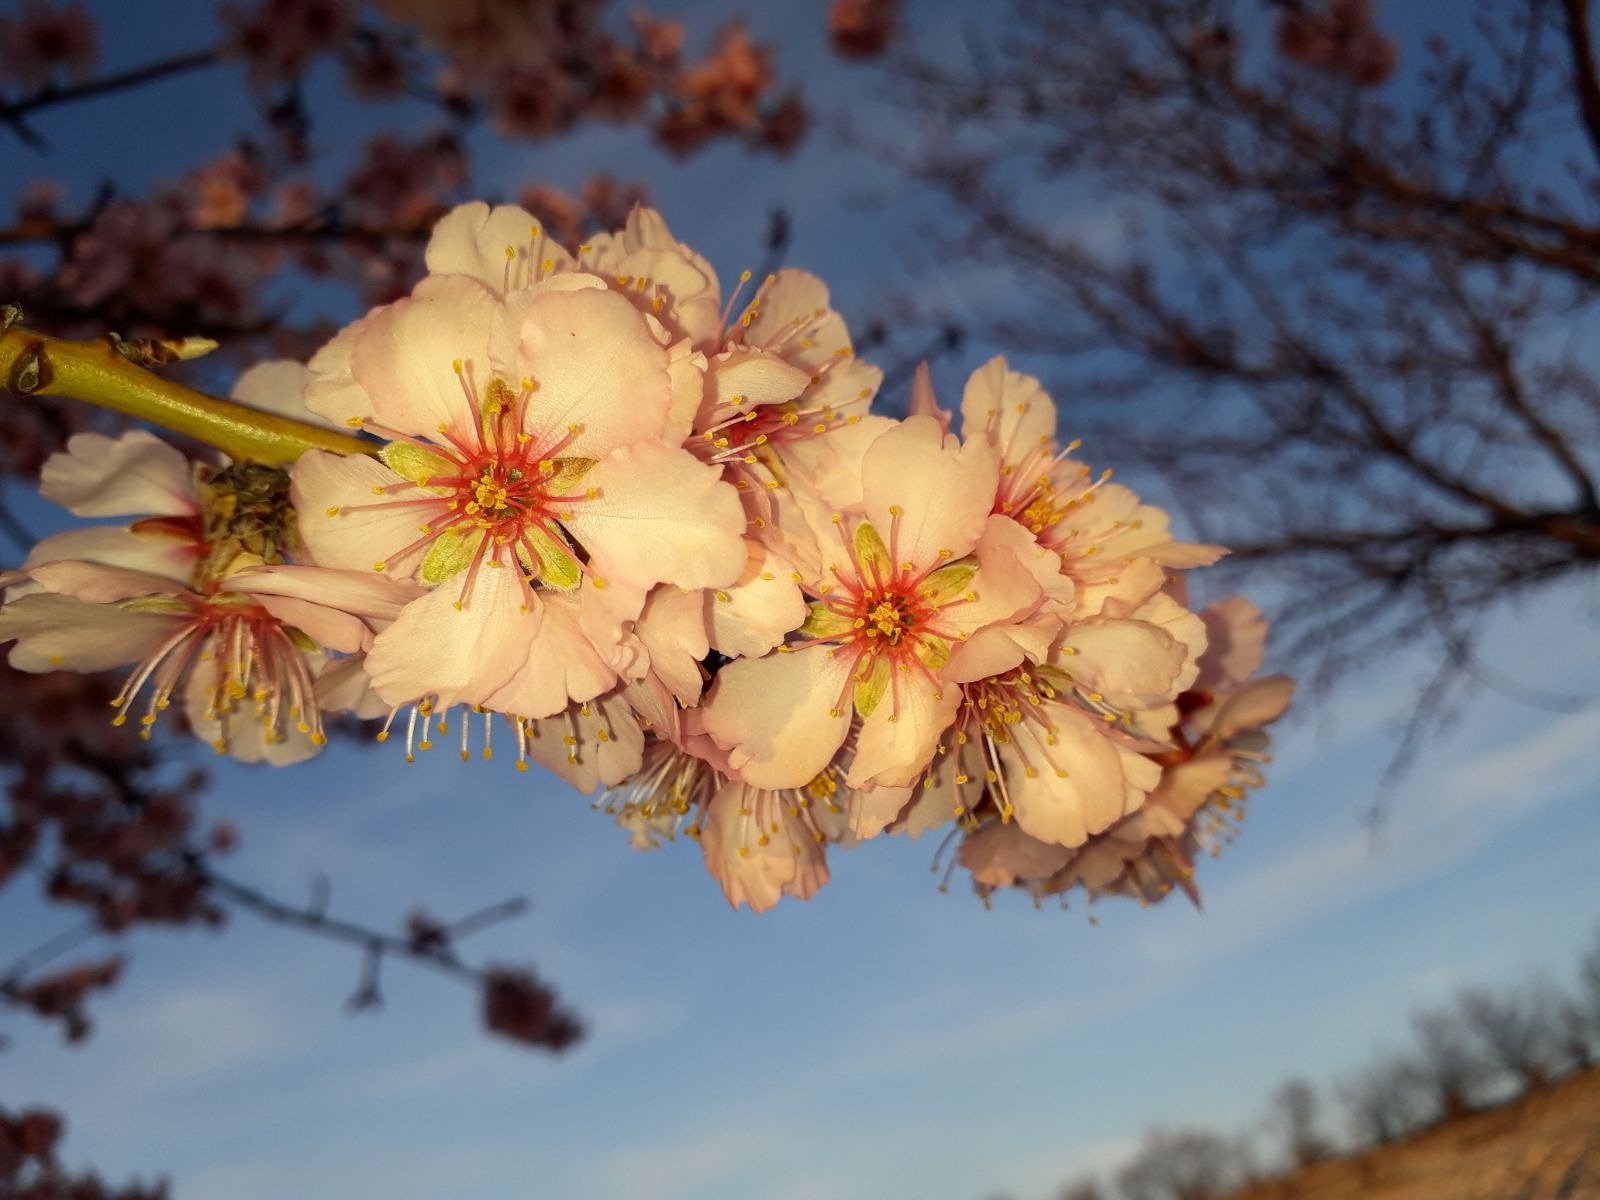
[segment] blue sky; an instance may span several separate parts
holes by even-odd
[[[1403,1034],[1408,1008],[1446,999],[1459,984],[1513,982],[1541,969],[1564,977],[1600,917],[1600,775],[1593,762],[1600,710],[1556,715],[1486,695],[1453,737],[1430,748],[1390,796],[1391,815],[1375,843],[1361,822],[1428,660],[1405,656],[1356,665],[1333,698],[1299,704],[1241,839],[1201,872],[1207,910],[1105,903],[1086,917],[1002,896],[988,912],[961,888],[939,894],[931,841],[880,840],[834,857],[834,881],[813,901],[757,916],[729,911],[689,842],[644,855],[558,781],[435,755],[407,768],[392,747],[341,747],[291,774],[221,766],[206,811],[241,828],[235,874],[291,897],[326,873],[337,912],[382,925],[419,903],[447,917],[520,893],[534,898],[532,915],[473,940],[475,956],[534,962],[589,1019],[591,1038],[559,1061],[484,1036],[468,991],[401,966],[388,971],[383,1012],[350,1017],[340,1007],[356,980],[354,955],[238,915],[225,934],[138,935],[127,981],[99,1007],[99,1033],[82,1049],[8,1021],[17,1044],[0,1058],[0,1097],[58,1105],[72,1117],[67,1156],[116,1176],[171,1172],[180,1198],[396,1200],[525,1196],[973,1200],[996,1193],[1041,1200],[1070,1173],[1114,1165],[1150,1124],[1196,1122],[1234,1131],[1255,1122],[1270,1090],[1291,1072],[1323,1082]],[[819,271],[858,324],[890,280],[934,257],[915,225],[933,209],[821,128],[799,155],[781,163],[722,148],[676,165],[631,133],[596,128],[556,147],[499,147],[479,155],[482,190],[507,194],[536,177],[573,185],[596,167],[649,180],[673,228],[730,274],[757,260],[768,205],[781,201],[798,218],[790,261]],[[194,164],[135,161],[128,134],[184,102],[182,140],[200,159],[249,117],[221,74],[39,121],[61,148],[45,165],[0,144],[8,180],[42,168],[88,188],[101,171],[137,181]],[[1484,645],[1491,665],[1556,692],[1595,693],[1600,596],[1593,587],[1552,593],[1501,618]],[[747,6],[824,110],[866,104],[874,76],[824,54],[818,5]],[[100,3],[112,62],[143,60],[192,12],[196,45],[211,36],[211,5],[181,0],[162,31],[108,0]],[[56,931],[64,919],[11,888],[0,911],[0,960]],[[970,5],[909,4],[918,37],[948,47]],[[703,30],[734,3],[661,4]]]

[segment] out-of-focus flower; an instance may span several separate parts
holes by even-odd
[[[316,53],[334,50],[348,38],[355,25],[357,5],[348,0],[260,0],[254,7],[244,8],[236,4],[223,5],[223,20],[231,27],[234,52],[246,61],[250,82],[257,87],[300,75]]]
[[[843,56],[864,59],[881,55],[894,40],[899,31],[900,0],[834,0],[828,11],[828,34],[835,50]]]
[[[629,18],[643,50],[649,58],[667,67],[675,64],[684,44],[685,30],[681,22],[660,19],[642,11],[634,11]]]
[[[770,49],[753,41],[745,25],[734,23],[719,31],[708,54],[672,80],[667,93],[668,109],[656,124],[657,137],[671,152],[688,153],[713,137],[733,132],[760,132],[763,116],[760,100],[773,81]]]
[[[0,83],[9,82],[28,90],[41,88],[59,74],[76,79],[86,77],[99,55],[95,24],[82,2],[56,5],[47,0],[23,0],[19,13],[0,19]]]
[[[1360,86],[1377,86],[1391,78],[1399,57],[1395,43],[1376,28],[1371,0],[1321,0],[1313,6],[1299,6],[1283,13],[1278,22],[1277,41],[1279,53],[1299,64],[1345,78]]]
[[[190,179],[194,197],[191,219],[194,229],[228,228],[243,223],[252,200],[266,188],[268,177],[261,164],[251,156],[239,151],[232,151],[193,173]]]
[[[380,227],[400,229],[422,229],[439,217],[445,196],[464,180],[465,166],[460,146],[452,135],[445,133],[410,141],[396,136],[382,135],[369,139],[359,163],[346,179],[341,192],[351,218]]]
[[[576,1018],[557,1007],[555,994],[528,971],[506,967],[492,967],[486,973],[483,989],[483,1020],[488,1029],[511,1040],[560,1051],[575,1043],[582,1035],[582,1026]]]
[[[402,95],[413,70],[413,66],[400,39],[374,31],[362,31],[360,36],[348,40],[342,50],[341,59],[346,81],[353,94],[364,99],[380,100]]]

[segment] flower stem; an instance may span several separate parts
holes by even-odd
[[[376,444],[330,429],[210,396],[143,369],[121,353],[111,339],[83,342],[48,337],[14,325],[0,335],[0,379],[14,393],[22,395],[59,395],[121,412],[208,444],[235,459],[270,466],[289,466],[306,450],[317,449],[346,455],[374,453]]]

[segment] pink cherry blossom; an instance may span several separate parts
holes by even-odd
[[[663,583],[691,589],[732,584],[744,567],[743,518],[735,491],[685,451],[660,441],[673,397],[669,355],[642,315],[591,276],[567,272],[501,298],[470,276],[430,275],[410,297],[367,317],[330,361],[326,385],[308,401],[322,408],[343,401],[352,419],[390,440],[376,461],[313,453],[301,457],[292,474],[304,541],[316,562],[415,579],[431,589],[380,635],[366,664],[380,695],[400,706],[431,695],[437,705],[490,704],[523,668],[533,669],[532,647],[549,621],[547,593],[610,589],[619,602],[610,637],[638,615],[649,587]],[[540,718],[586,697],[563,695],[541,711],[502,709]],[[341,361],[347,364],[349,383],[338,382]],[[584,634],[578,622],[558,627]]]
[[[861,462],[862,502],[857,510],[814,515],[814,546],[796,569],[813,601],[799,640],[759,660],[741,660],[723,668],[705,712],[706,730],[729,752],[732,771],[756,787],[802,787],[830,762],[851,729],[853,712],[861,716],[859,739],[848,779],[851,786],[906,786],[924,770],[942,733],[954,718],[962,694],[944,675],[955,648],[985,626],[1016,619],[1037,604],[1040,590],[1012,558],[974,555],[987,523],[997,471],[993,457],[982,444],[960,445],[928,418],[913,418],[875,440]]]
[[[996,638],[987,630],[974,640],[971,670],[954,672],[961,681],[961,703],[916,803],[900,827],[912,835],[987,808],[1040,841],[1075,848],[1138,810],[1162,779],[1160,766],[1148,756],[1168,748],[1180,697],[1198,676],[1197,652],[1205,647],[1204,624],[1162,592],[1135,607],[1112,603],[1104,613],[1079,620],[1045,616]]]
[[[966,834],[957,859],[971,870],[980,890],[1019,885],[1041,896],[1080,887],[1090,896],[1126,894],[1145,902],[1158,901],[1177,886],[1197,904],[1200,897],[1193,880],[1194,862],[1199,852],[1216,853],[1242,822],[1246,795],[1263,782],[1259,767],[1267,760],[1268,740],[1263,728],[1284,714],[1294,687],[1283,675],[1247,679],[1259,665],[1266,627],[1254,605],[1237,597],[1210,606],[1201,614],[1213,637],[1199,664],[1197,680],[1219,688],[1218,692],[1189,690],[1178,697],[1179,724],[1173,731],[1175,747],[1150,754],[1161,775],[1142,807],[1070,850],[1028,834],[1020,822],[1005,823],[996,815]]]
[[[68,531],[35,546],[0,610],[0,640],[15,640],[9,661],[22,670],[133,668],[115,702],[115,725],[126,723],[140,695],[149,691],[139,722],[144,737],[180,692],[191,726],[218,750],[248,761],[293,762],[307,756],[323,743],[317,675],[329,664],[328,652],[358,655],[371,645],[376,626],[394,617],[418,589],[368,575],[281,564],[274,539],[229,527],[249,479],[196,465],[145,432],[133,431],[117,439],[83,433],[45,464],[43,492],[81,515],[126,516],[142,508],[154,513],[128,525]],[[249,497],[255,497],[271,473],[257,477]]]
[[[700,842],[704,862],[733,907],[765,911],[786,895],[808,900],[830,877],[825,855],[828,845],[850,846],[875,836],[892,821],[910,798],[911,788],[854,790],[845,781],[854,747],[848,745],[803,788],[762,789],[729,776],[725,756],[692,725],[680,744],[658,739],[646,745],[640,772],[608,798],[604,807],[629,834],[636,849],[651,849],[681,832]]]
[[[1088,466],[1072,458],[1080,443],[1058,443],[1056,406],[1036,378],[1010,370],[1002,357],[988,360],[967,379],[960,406],[963,437],[987,442],[1001,463],[993,512],[1013,518],[1033,535],[1040,546],[1059,557],[1059,570],[1076,584],[1075,611],[1086,614],[1099,611],[1109,596],[1136,602],[1155,592],[1165,581],[1165,571],[1207,565],[1224,553],[1219,547],[1178,542],[1170,534],[1167,514],[1141,502],[1132,491],[1111,482],[1109,469],[1096,478]],[[918,406],[937,411],[925,379],[918,387]]]

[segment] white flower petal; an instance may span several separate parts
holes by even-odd
[[[98,433],[78,433],[68,440],[66,451],[52,454],[43,465],[40,494],[79,516],[186,516],[199,512],[191,466],[185,455],[155,436],[142,430],[132,430],[114,439]]]

